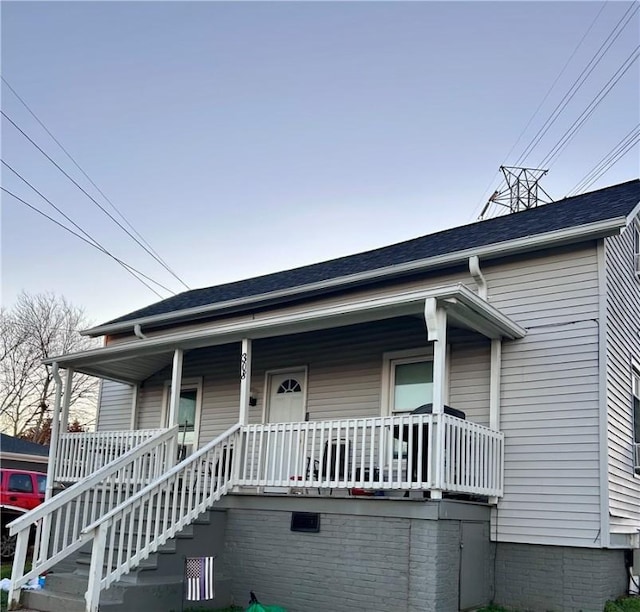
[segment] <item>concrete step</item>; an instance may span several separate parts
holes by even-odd
[[[41,612],[85,612],[86,606],[84,596],[75,596],[53,592],[49,589],[45,589],[34,591],[23,591],[22,598],[22,603],[23,607]]]

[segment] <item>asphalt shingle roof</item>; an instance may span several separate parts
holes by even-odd
[[[640,201],[640,178],[517,213],[501,216],[427,235],[377,249],[306,266],[215,286],[187,291],[110,321],[106,325],[242,298],[261,295],[275,291],[289,289],[331,279],[451,253],[463,250],[579,226],[622,216],[627,216]]]
[[[0,433],[0,451],[5,452],[34,455],[48,456],[49,452],[49,447],[24,440]]]

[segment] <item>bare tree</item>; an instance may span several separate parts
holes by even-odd
[[[28,431],[45,431],[47,419],[51,418],[55,388],[51,366],[42,364],[42,360],[59,355],[88,349],[96,346],[96,341],[80,335],[79,330],[89,326],[83,310],[69,303],[65,298],[49,293],[32,295],[22,292],[13,308],[0,310],[0,429],[17,437]],[[85,375],[75,374],[72,388],[70,414],[84,426],[89,425],[94,418],[98,384],[97,379]]]

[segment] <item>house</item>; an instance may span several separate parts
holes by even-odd
[[[640,548],[640,180],[634,180],[521,212],[502,216],[331,261],[177,295],[86,331],[104,339],[104,347],[51,359],[57,383],[51,477],[75,484],[12,526],[18,538],[10,599],[16,601],[26,580],[53,567],[44,591],[23,594],[30,607],[43,610],[177,610],[181,603],[182,556],[215,555],[216,605],[247,602],[249,590],[294,612],[324,610],[465,610],[490,602],[530,610],[601,610],[606,600],[626,593],[634,549]],[[68,419],[68,394],[75,371],[102,378],[96,433],[61,434]],[[33,570],[25,571],[29,529],[38,524]]]
[[[6,434],[0,433],[0,468],[7,468],[46,472],[47,468],[49,450],[48,446],[35,443],[10,436]]]

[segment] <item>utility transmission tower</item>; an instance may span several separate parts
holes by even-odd
[[[540,204],[550,203],[552,199],[539,184],[540,179],[547,174],[548,170],[531,168],[501,166],[500,169],[504,176],[506,188],[494,192],[487,202],[479,218],[483,218],[492,202],[507,209],[512,213],[536,207]]]

